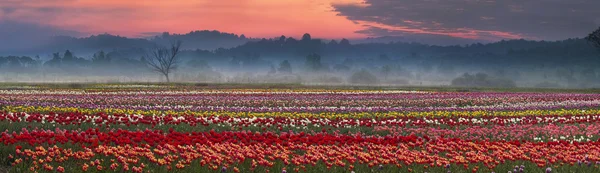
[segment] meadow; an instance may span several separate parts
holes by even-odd
[[[2,171],[11,172],[272,172],[276,173],[303,172],[315,173],[320,172],[350,173],[379,172],[426,172],[430,173],[453,172],[519,173],[524,172],[600,172],[600,95],[595,90],[438,88],[331,87],[317,87],[293,85],[248,85],[244,86],[189,84],[176,85],[132,83],[125,84],[1,84],[0,89],[0,159]]]

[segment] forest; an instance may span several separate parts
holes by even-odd
[[[173,81],[182,82],[205,82],[262,83],[293,83],[339,85],[343,84],[372,85],[421,85],[444,86],[448,85],[494,87],[519,87],[582,88],[597,87],[600,70],[600,52],[584,39],[578,38],[556,41],[505,40],[486,44],[481,43],[449,46],[442,46],[401,42],[373,43],[353,43],[349,39],[327,40],[313,38],[307,33],[298,39],[284,36],[267,39],[248,38],[244,36],[214,31],[196,31],[186,34],[172,34],[166,33],[145,39],[135,39],[105,34],[81,38],[57,37],[53,43],[14,55],[0,51],[0,70],[2,74],[0,80],[11,82],[37,81],[129,82],[165,81],[147,68],[144,57],[152,47],[163,47],[174,41],[182,41],[182,48],[179,54],[177,68],[172,74]]]

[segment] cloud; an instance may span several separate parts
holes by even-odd
[[[375,36],[382,34],[399,34],[422,33],[446,35],[466,38],[489,39],[496,39],[521,37],[531,39],[540,39],[555,40],[583,36],[597,27],[600,16],[600,10],[596,10],[600,5],[600,1],[596,0],[480,0],[404,0],[400,1],[386,0],[365,0],[367,5],[335,4],[333,6],[338,15],[343,16],[350,20],[366,25],[366,28],[357,32]]]
[[[154,38],[155,36],[159,36],[163,34],[165,32],[142,32],[138,34],[133,37],[140,38]]]

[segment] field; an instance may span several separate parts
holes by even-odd
[[[428,172],[432,173],[459,172],[600,172],[600,95],[591,90],[536,90],[468,89],[404,88],[400,89],[284,86],[268,87],[263,86],[233,87],[228,86],[131,84],[47,85],[4,84],[0,88],[0,158],[2,171],[11,172],[272,172],[276,173],[299,172],[319,173],[324,172],[346,173],[385,172]]]

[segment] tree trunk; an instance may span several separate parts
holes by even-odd
[[[167,83],[170,83],[169,77],[168,73],[165,73],[164,75],[166,79]]]

